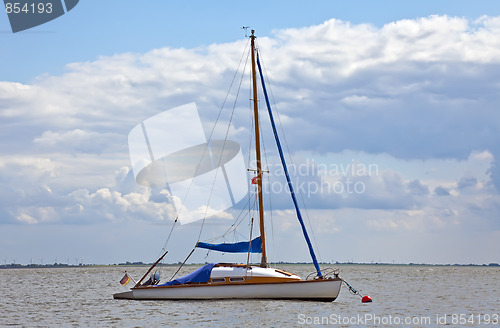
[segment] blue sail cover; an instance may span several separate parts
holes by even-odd
[[[190,282],[199,283],[208,282],[211,274],[211,272],[215,264],[216,263],[209,263],[211,264],[206,264],[206,265],[185,276],[168,282],[157,286],[168,286],[172,285],[185,284]]]
[[[234,253],[247,253],[249,250],[250,243],[248,242],[229,243],[213,244],[198,242],[196,247],[201,248],[223,252]],[[251,241],[250,252],[255,253],[261,253],[261,238],[257,237]]]

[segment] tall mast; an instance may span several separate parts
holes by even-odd
[[[250,35],[251,43],[252,71],[253,94],[254,110],[255,133],[256,143],[256,147],[257,177],[256,181],[257,181],[259,213],[259,221],[260,229],[261,245],[262,257],[260,267],[267,267],[267,261],[265,241],[264,216],[263,200],[262,189],[262,172],[261,157],[260,144],[259,121],[258,109],[257,88],[257,82],[255,62],[256,62],[255,55],[255,41],[254,30],[251,30],[251,37]]]

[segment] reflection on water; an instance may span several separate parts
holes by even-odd
[[[143,301],[113,300],[112,294],[129,289],[118,284],[125,269],[137,280],[148,268],[140,267],[89,267],[0,270],[0,307],[2,315],[0,326],[39,327],[71,326],[104,327],[236,327],[296,327],[319,326],[350,327],[354,326],[373,327],[401,326],[426,327],[438,327],[437,320],[446,316],[447,323],[453,326],[485,326],[486,315],[491,316],[492,324],[496,314],[497,322],[496,326],[500,326],[500,268],[495,267],[340,265],[341,276],[357,289],[373,298],[373,303],[362,304],[359,297],[351,295],[346,288],[342,288],[339,298],[330,303],[295,301],[258,301],[232,300],[210,301]],[[304,277],[314,269],[309,265],[284,265],[279,267]],[[452,317],[461,314],[473,319],[464,325],[452,324]],[[176,268],[161,268],[162,277],[168,280]],[[180,271],[181,275],[188,273],[198,267],[190,266]],[[398,320],[410,320],[410,324],[396,324]]]

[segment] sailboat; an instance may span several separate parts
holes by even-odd
[[[255,132],[255,151],[256,163],[255,176],[251,184],[256,184],[260,232],[260,236],[246,242],[215,244],[211,243],[197,242],[196,247],[216,251],[232,253],[261,253],[260,265],[243,264],[227,263],[210,263],[203,266],[186,276],[160,284],[158,275],[154,274],[147,281],[143,283],[148,275],[167,253],[166,251],[146,273],[129,291],[117,293],[113,295],[115,299],[146,300],[203,300],[226,299],[278,299],[318,301],[333,301],[338,297],[343,280],[339,276],[337,271],[322,272],[317,259],[302,216],[287,168],[270,105],[258,52],[255,43],[255,31],[252,29],[250,38],[251,54],[251,67],[253,99],[253,115]],[[259,127],[259,113],[257,93],[257,68],[259,74],[271,124],[281,162],[298,219],[315,268],[314,277],[303,279],[295,274],[276,268],[270,267],[267,260],[264,216],[262,175],[265,171],[262,168]]]

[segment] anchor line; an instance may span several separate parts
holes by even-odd
[[[340,278],[341,280],[346,286],[353,295],[357,295],[362,298],[361,294],[355,289],[345,280],[342,278]]]

